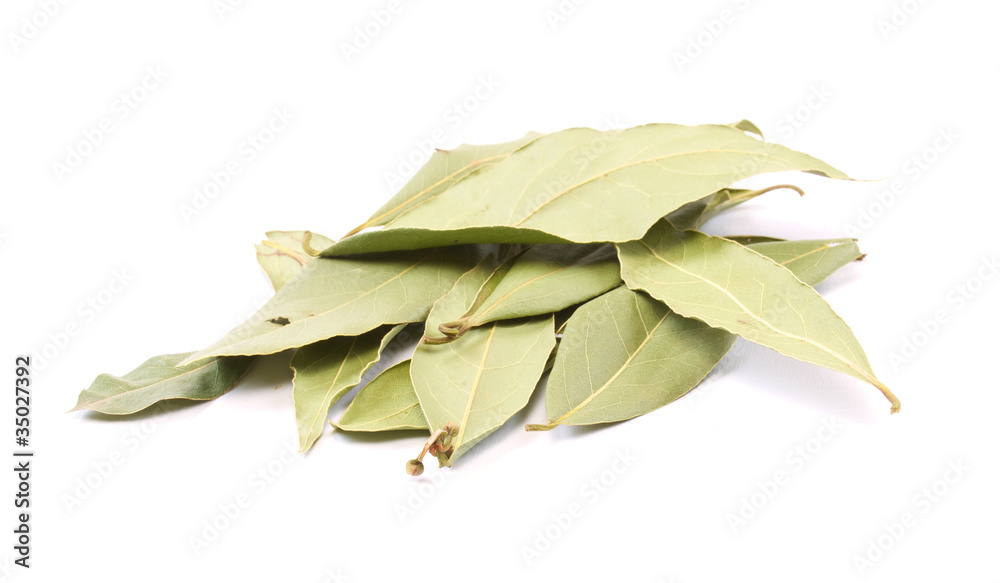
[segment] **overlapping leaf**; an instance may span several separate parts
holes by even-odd
[[[401,253],[363,258],[326,258],[311,262],[291,281],[278,290],[273,298],[245,323],[235,328],[219,341],[188,358],[185,363],[220,355],[247,354],[267,354],[310,344],[336,336],[354,336],[386,324],[424,321],[433,302],[447,292],[458,278],[474,264],[475,255],[472,249],[458,247]]]
[[[225,394],[246,374],[255,359],[247,356],[218,357],[184,366],[177,366],[193,353],[181,353],[152,357],[132,371],[120,377],[104,374],[99,375],[88,389],[81,392],[76,405],[71,411],[88,409],[112,415],[122,415],[134,413],[166,399],[210,400]]]
[[[737,189],[724,189],[695,201],[687,203],[667,215],[666,219],[679,230],[697,229],[711,218],[726,210],[771,191],[782,189],[789,189],[804,195],[802,190],[792,185],[777,185],[768,188],[755,190]]]
[[[407,183],[384,205],[371,216],[366,222],[349,232],[348,237],[366,228],[388,224],[406,212],[435,197],[466,177],[475,172],[504,160],[515,151],[542,135],[532,132],[519,140],[493,145],[462,145],[450,150],[437,150]]]
[[[860,255],[853,239],[790,241],[757,236],[711,237],[695,230],[719,213],[776,188],[745,190],[731,188],[738,180],[767,172],[798,170],[840,179],[847,176],[813,157],[761,140],[760,129],[744,120],[726,125],[687,126],[654,124],[614,132],[579,128],[488,146],[464,146],[436,153],[392,199],[338,243],[305,231],[271,232],[257,248],[259,261],[277,293],[256,315],[201,352],[155,357],[121,378],[103,374],[81,395],[76,408],[126,415],[164,399],[211,399],[229,390],[249,368],[255,356],[295,348],[293,396],[301,449],[308,449],[321,434],[331,405],[358,384],[405,322],[424,322],[424,336],[411,359],[386,370],[361,389],[338,425],[345,431],[429,430],[437,441],[425,448],[447,466],[523,408],[544,371],[553,368],[546,397],[547,423],[533,429],[624,420],[665,405],[694,387],[720,360],[739,335],[793,357],[853,375],[878,387],[898,412],[899,402],[875,376],[852,332],[811,287]],[[423,465],[412,461],[407,471],[419,472]]]
[[[456,321],[442,324],[441,332],[459,335],[471,328],[495,321],[552,313],[587,300],[607,291],[620,283],[620,269],[614,247],[610,245],[534,245],[508,262],[492,278],[492,285],[483,288],[469,311]]]
[[[594,424],[629,419],[667,404],[693,388],[721,359],[733,344],[736,336],[695,320],[679,316],[657,300],[623,286],[589,302],[577,310],[568,322],[547,386],[546,407],[549,424],[528,426],[529,429],[550,429],[560,424]]]
[[[360,382],[362,377],[378,360],[386,345],[404,326],[381,327],[355,337],[336,337],[305,346],[297,350],[291,361],[291,366],[294,372],[293,383],[293,399],[299,439],[300,451],[307,451],[319,437],[326,425],[327,414],[332,404]]]
[[[463,242],[496,242],[497,228],[506,228],[505,235],[513,239],[523,234],[524,242],[540,242],[535,239],[547,235],[579,243],[628,241],[640,238],[657,219],[684,205],[716,192],[741,179],[766,172],[797,170],[844,179],[846,175],[811,156],[751,137],[741,130],[727,125],[684,126],[652,123],[615,133],[579,128],[542,136],[514,152],[508,158],[463,179],[444,192],[394,219],[392,227],[351,237],[324,251],[324,255],[407,249],[449,244],[449,236]],[[409,228],[406,234],[393,233],[397,228]]]
[[[257,259],[276,291],[296,276],[303,267],[315,259],[304,246],[306,239],[310,239],[309,244],[314,248],[325,249],[335,242],[323,236],[305,231],[270,231],[266,233],[267,239],[256,245]]]
[[[494,323],[470,330],[459,338],[445,344],[420,343],[411,361],[411,380],[431,430],[440,429],[452,422],[459,430],[452,440],[453,454],[438,457],[443,465],[449,465],[475,444],[499,427],[526,404],[544,370],[555,341],[552,315]],[[427,320],[425,334],[438,337],[440,324],[452,321],[469,310],[483,285],[489,281],[498,266],[495,260],[487,258],[458,280],[453,289],[435,304]]]
[[[410,360],[408,359],[385,370],[365,385],[355,397],[336,425],[338,429],[346,431],[373,432],[429,428],[416,395],[410,375]]]
[[[808,285],[815,285],[823,281],[842,266],[863,257],[854,239],[830,239],[826,240],[772,241],[754,242],[746,245],[751,249],[769,258],[788,269],[799,279]]]
[[[580,307],[568,321],[546,389],[547,424],[527,426],[529,430],[547,430],[561,424],[571,425],[601,423],[623,420],[652,411],[687,393],[711,371],[731,347],[736,338],[733,334],[672,312],[666,305],[641,292],[635,292],[623,286]],[[792,272],[810,283],[817,283],[842,266],[859,257],[853,240],[793,241],[754,244],[750,247],[776,260],[783,260]],[[824,249],[834,250],[830,252],[816,252]]]
[[[794,276],[788,269],[738,243],[692,231],[678,231],[666,221],[660,221],[642,240],[618,245],[623,279],[630,288],[645,291],[668,305],[679,314],[695,318],[774,349],[783,354],[848,374],[873,384],[887,397],[893,412],[899,411],[899,400],[875,377],[861,347],[847,325],[813,289]]]

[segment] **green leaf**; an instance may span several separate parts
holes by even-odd
[[[757,135],[759,138],[763,139],[764,137],[762,130],[752,122],[743,118],[742,120],[728,124],[730,126],[745,132]]]
[[[307,451],[320,436],[326,424],[327,414],[332,405],[361,381],[362,376],[377,362],[386,345],[404,326],[400,325],[393,328],[381,327],[361,335],[352,337],[336,337],[305,346],[297,350],[291,361],[293,372],[293,398],[301,452]]]
[[[642,240],[618,245],[623,279],[630,288],[645,291],[668,305],[679,314],[696,318],[792,357],[851,375],[872,384],[880,390],[890,402],[892,412],[899,411],[899,400],[874,375],[861,347],[848,326],[812,288],[795,277],[792,272],[760,254],[735,242],[694,231],[678,231],[666,221],[660,221]]]
[[[429,428],[416,395],[410,375],[410,360],[408,359],[385,370],[365,385],[359,392],[345,411],[336,427],[343,431],[373,432]]]
[[[458,339],[444,344],[420,343],[414,353],[411,364],[411,380],[431,430],[442,429],[449,422],[457,426],[458,432],[452,439],[453,453],[438,456],[442,465],[450,465],[471,447],[499,427],[526,404],[544,370],[550,353],[555,344],[552,314],[546,316],[494,323],[470,330]],[[488,257],[457,281],[453,289],[436,303],[428,317],[425,334],[433,335],[441,324],[452,321],[463,314],[472,306],[480,290],[488,281],[498,267],[496,260]]]
[[[528,430],[547,430],[561,424],[580,425],[618,421],[641,415],[667,404],[685,394],[706,376],[730,349],[736,336],[695,320],[677,315],[659,301],[623,286],[586,303],[576,311],[567,324],[546,389],[546,411],[550,422],[546,425],[528,425]]]
[[[528,425],[528,430],[549,430],[561,424],[575,425],[619,421],[649,412],[678,398],[696,386],[721,359],[735,341],[736,336],[693,319],[677,315],[664,305],[641,292],[634,292],[623,286],[581,306],[568,321],[546,389],[547,425]],[[823,241],[787,241],[750,245],[754,249],[769,257],[784,260],[791,271],[809,283],[816,283],[858,256],[853,239]]]
[[[111,415],[123,415],[138,412],[160,401],[169,399],[206,400],[214,399],[229,391],[245,375],[252,365],[254,358],[245,356],[214,358],[185,366],[177,365],[192,354],[191,352],[158,356],[151,358],[132,371],[120,377],[104,374],[99,375],[88,389],[81,392],[77,404],[71,411],[88,409]]]
[[[521,139],[496,145],[472,145],[464,144],[450,150],[436,150],[427,163],[405,184],[403,188],[365,222],[354,229],[346,235],[348,237],[370,227],[388,224],[401,215],[435,197],[471,174],[496,163],[503,161],[515,151],[538,138],[541,134],[531,132]]]
[[[467,330],[490,322],[552,313],[595,297],[617,286],[621,282],[620,269],[614,247],[610,245],[534,245],[520,255],[510,260],[503,270],[494,275],[495,284],[479,296],[469,311],[456,321],[442,324],[441,332],[459,337]]]
[[[778,241],[750,243],[748,247],[790,270],[799,279],[808,285],[815,285],[823,281],[839,268],[853,261],[861,259],[864,255],[859,251],[856,239],[829,239],[827,240]]]
[[[276,291],[298,274],[304,266],[316,258],[308,253],[303,244],[307,231],[270,231],[266,233],[267,239],[256,245],[258,262],[267,275]],[[311,246],[323,249],[334,244],[332,240],[311,232]]]
[[[789,189],[804,195],[804,191],[793,185],[783,184],[757,190],[731,189],[725,189],[684,205],[664,217],[679,230],[697,229],[711,218],[728,209],[766,193],[781,189]]]
[[[402,249],[422,249],[469,244],[487,244],[492,243],[503,244],[570,243],[573,242],[538,230],[499,226],[471,227],[439,231],[415,228],[389,228],[357,234],[342,240],[321,252],[322,257],[337,257],[363,254],[373,252],[395,251]]]
[[[421,321],[425,319],[433,302],[449,290],[456,280],[474,264],[475,251],[466,247],[399,253],[388,256],[369,256],[363,259],[348,258],[322,259],[311,262],[292,280],[276,292],[275,296],[253,316],[214,344],[190,357],[185,363],[220,355],[247,354],[267,354],[310,344],[336,336],[355,336],[384,325]]]
[[[507,160],[480,170],[394,220],[391,227],[369,233],[362,241],[351,243],[351,237],[324,251],[324,256],[445,245],[453,232],[461,242],[495,242],[496,230],[485,227],[506,227],[505,237],[523,237],[518,242],[539,242],[540,233],[575,242],[620,242],[639,239],[657,219],[687,203],[703,198],[744,178],[766,172],[800,170],[835,178],[848,178],[843,173],[810,156],[751,137],[738,128],[722,125],[689,126],[652,124],[614,133],[578,128],[543,136],[514,152]],[[419,229],[425,232],[392,233],[399,228]]]

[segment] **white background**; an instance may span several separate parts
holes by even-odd
[[[588,2],[404,2],[385,27],[368,24],[389,2],[244,2],[220,14],[218,2],[68,2],[47,19],[41,1],[11,0],[3,3],[0,58],[0,260],[3,266],[3,375],[12,386],[15,355],[46,351],[53,357],[33,373],[32,569],[12,566],[14,474],[2,472],[2,581],[104,580],[485,581],[996,581],[998,499],[997,282],[979,279],[978,269],[997,255],[996,155],[998,70],[995,2],[844,1]],[[200,349],[254,311],[271,293],[251,247],[268,230],[311,229],[337,238],[363,220],[393,192],[384,177],[440,127],[443,149],[465,142],[490,143],[576,126],[623,127],[651,122],[724,123],[746,117],[775,141],[806,151],[868,182],[831,181],[811,176],[766,176],[759,184],[794,181],[808,194],[770,193],[708,226],[712,233],[812,238],[857,235],[868,259],[845,268],[818,288],[860,337],[876,371],[904,402],[897,416],[870,385],[741,342],[697,392],[643,418],[600,429],[527,434],[522,425],[545,419],[541,397],[447,473],[432,467],[416,481],[402,471],[423,440],[414,433],[390,440],[326,434],[305,457],[281,453],[296,438],[286,354],[267,358],[238,389],[212,403],[118,420],[66,411],[98,372],[126,373],[151,355]],[[243,169],[206,207],[186,220],[182,209],[233,160]],[[295,117],[250,161],[240,143],[260,132],[283,107]],[[104,136],[68,173],[56,169],[106,117]],[[228,524],[208,547],[195,554],[190,542],[212,521]],[[13,448],[13,393],[10,389],[1,416]],[[235,519],[220,518],[243,492],[250,502]],[[558,518],[576,502],[583,513],[561,527]],[[620,475],[611,473],[618,454],[635,459]],[[466,100],[476,110],[462,118],[452,107]],[[129,107],[120,96],[133,92],[144,99]],[[366,44],[348,60],[344,43]],[[601,493],[586,484],[615,478]],[[902,194],[878,197],[898,180]],[[87,298],[110,300],[89,313]],[[788,477],[779,487],[768,485],[778,471]],[[374,39],[355,38],[367,23]],[[921,345],[902,357],[907,339]],[[525,549],[548,548],[526,561]]]

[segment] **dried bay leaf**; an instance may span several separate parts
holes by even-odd
[[[810,286],[815,285],[825,280],[835,271],[844,265],[863,257],[856,242],[856,239],[840,239],[785,241],[763,241],[750,243],[746,246],[787,268],[799,279]]]
[[[482,292],[468,312],[456,321],[442,324],[441,332],[457,336],[471,328],[495,321],[552,313],[595,297],[620,284],[620,268],[614,247],[610,245],[534,245],[521,254],[511,259],[492,287],[486,293]]]
[[[613,133],[577,128],[542,136],[514,152],[505,161],[484,168],[395,219],[390,227],[346,239],[323,251],[324,256],[446,245],[450,237],[470,243],[496,242],[499,232],[509,239],[503,242],[540,242],[544,235],[579,243],[639,240],[655,221],[685,204],[717,192],[744,178],[767,172],[798,170],[835,178],[848,178],[842,172],[808,155],[751,137],[740,129],[724,125],[685,126],[666,124],[651,124]],[[405,233],[392,232],[404,228],[411,229]]]
[[[299,439],[300,451],[307,451],[319,437],[326,424],[327,414],[332,405],[361,381],[362,376],[378,361],[386,345],[404,326],[400,325],[392,328],[385,326],[354,337],[335,337],[302,347],[292,356],[291,365],[294,372],[293,381],[293,399]]]
[[[267,239],[256,245],[257,257],[258,262],[268,277],[276,291],[296,276],[303,267],[316,258],[307,251],[304,245],[307,238],[311,236],[309,244],[316,248],[323,249],[332,245],[334,241],[320,235],[306,231],[270,231],[266,233]]]
[[[660,221],[642,240],[620,244],[619,249],[623,279],[630,288],[645,291],[666,304],[679,314],[697,319],[773,349],[785,355],[845,373],[870,383],[880,390],[890,403],[892,413],[899,410],[899,401],[874,374],[860,345],[847,325],[811,287],[797,278],[786,268],[739,243],[693,231],[678,231],[667,221]]]
[[[447,230],[433,230],[418,228],[389,228],[357,234],[342,240],[321,252],[322,257],[354,256],[374,252],[382,252],[409,249],[415,250],[456,245],[497,243],[502,244],[567,243],[572,241],[538,230],[503,226],[487,226],[483,227],[470,227]]]
[[[665,218],[679,230],[697,229],[711,218],[726,210],[771,191],[782,189],[793,190],[804,196],[804,191],[793,185],[784,184],[756,190],[736,189],[724,189],[695,201],[687,203],[670,213]]]
[[[71,411],[88,409],[111,415],[123,415],[138,412],[160,401],[171,399],[182,399],[202,401],[214,399],[229,391],[249,370],[255,358],[246,356],[219,357],[183,366],[178,364],[194,353],[180,353],[158,356],[151,358],[132,371],[120,377],[104,374],[99,375],[88,389],[81,392],[77,404]]]
[[[310,344],[336,336],[355,336],[384,325],[423,321],[432,304],[449,290],[457,279],[474,265],[477,254],[472,248],[454,247],[393,254],[389,256],[367,256],[363,259],[347,258],[324,258],[311,262],[294,278],[277,291],[274,297],[246,322],[235,328],[217,342],[187,359],[183,364],[214,356],[240,354],[267,354]],[[274,319],[288,320],[283,324],[274,323]]]
[[[336,427],[343,431],[373,432],[430,428],[420,406],[410,375],[410,360],[408,359],[385,370],[365,385],[355,397],[342,416]]]
[[[529,430],[551,429],[560,424],[581,425],[625,420],[643,414],[667,404],[686,393],[705,377],[731,348],[736,336],[696,320],[679,316],[662,303],[644,294],[622,286],[585,304],[574,313],[567,324],[547,386],[545,410],[550,422],[545,425],[528,425]]]
[[[450,150],[436,150],[426,164],[386,203],[365,222],[348,233],[346,238],[370,227],[385,225],[410,210],[443,192],[472,173],[504,160],[517,150],[543,135],[532,132],[520,139],[500,144],[490,145],[472,145],[464,144]]]
[[[411,379],[425,417],[431,430],[443,429],[449,422],[458,427],[457,434],[451,439],[452,453],[438,456],[442,465],[449,465],[525,406],[544,370],[555,341],[552,315],[494,323],[470,330],[459,338],[445,344],[419,343],[411,360]],[[466,312],[499,266],[495,259],[488,257],[459,279],[451,290],[435,304],[428,317],[425,332],[429,336],[436,333],[440,324],[452,321]]]
[[[625,420],[662,407],[690,391],[714,368],[734,343],[737,336],[694,319],[680,316],[642,292],[634,292],[623,286],[581,306],[568,321],[546,389],[546,413],[549,423],[526,426],[530,430],[548,430],[560,425],[582,425]],[[787,241],[750,245],[756,250],[777,260],[783,260],[792,272],[809,283],[817,283],[842,266],[856,259],[859,254],[853,239],[822,241]],[[815,251],[828,248],[837,250],[827,253]]]

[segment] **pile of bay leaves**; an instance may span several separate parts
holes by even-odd
[[[875,376],[854,334],[811,286],[861,255],[853,239],[789,241],[759,236],[715,237],[698,231],[708,218],[777,187],[747,191],[730,187],[739,180],[763,173],[796,170],[844,180],[845,174],[812,157],[764,140],[753,123],[741,123],[693,126],[654,124],[619,131],[572,129],[491,146],[463,146],[435,153],[413,178],[371,218],[337,242],[309,232],[271,232],[258,247],[258,260],[274,285],[276,295],[251,318],[202,351],[154,357],[123,377],[101,375],[80,396],[76,408],[117,415],[134,413],[165,399],[209,400],[228,392],[246,373],[257,356],[292,349],[293,399],[301,450],[308,450],[324,431],[330,406],[360,383],[392,341],[410,335],[420,338],[411,357],[384,370],[362,387],[335,426],[344,431],[427,430],[430,434],[420,456],[406,465],[411,474],[422,472],[421,457],[429,452],[447,466],[523,408],[546,372],[546,423],[527,426],[531,430],[622,421],[654,410],[689,392],[717,365],[739,336],[795,358],[848,374],[878,387],[898,412],[900,403]]]

